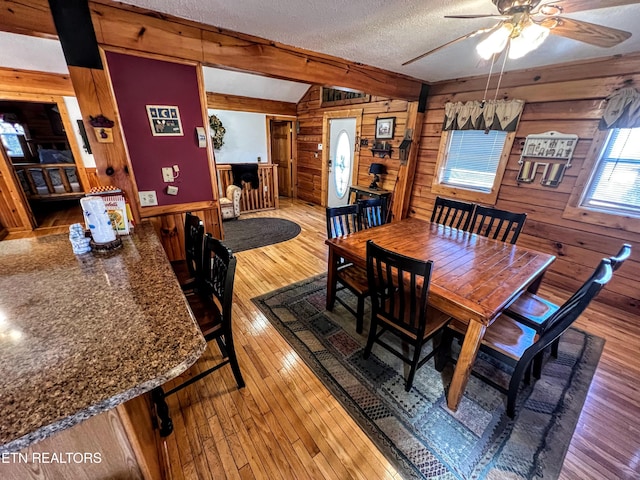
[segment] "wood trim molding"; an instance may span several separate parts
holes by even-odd
[[[162,206],[142,207],[140,214],[142,218],[156,217],[168,214],[189,212],[190,211],[207,210],[216,207],[217,202],[211,201],[199,201],[201,202],[196,202]]]
[[[436,195],[441,194],[456,199],[480,203],[488,205],[495,205],[506,168],[513,143],[516,137],[516,132],[508,132],[505,142],[497,168],[495,177],[491,191],[487,193],[483,192],[444,185],[440,181],[440,172],[446,157],[447,144],[449,139],[450,131],[443,131],[441,137],[431,190]]]
[[[580,203],[584,191],[591,179],[591,177],[609,134],[608,130],[598,130],[592,139],[590,147],[576,181],[566,206],[563,212],[562,217],[566,219],[613,228],[619,230],[640,233],[640,217],[628,215],[623,215],[613,214],[581,206]]]
[[[407,109],[407,115],[406,130],[413,130],[412,137],[412,141],[407,160],[405,163],[400,162],[397,179],[392,198],[392,221],[397,221],[407,217],[409,210],[410,201],[417,164],[420,140],[424,123],[425,111],[420,111],[419,102],[410,102]]]
[[[208,108],[214,109],[261,113],[273,115],[281,115],[296,116],[297,112],[297,103],[286,102],[233,95],[208,92],[206,94]]]
[[[75,92],[69,75],[8,68],[0,68],[0,89],[4,92],[11,92],[29,94],[40,94],[52,96],[75,96]]]

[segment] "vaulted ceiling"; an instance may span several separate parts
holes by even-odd
[[[491,0],[274,0],[267,2],[260,0],[124,0],[125,3],[248,34],[404,74],[429,82],[489,73],[490,62],[481,60],[474,48],[481,37],[468,38],[403,68],[402,63],[434,48],[476,30],[493,26],[499,21],[494,18],[466,19],[446,19],[444,15],[483,14],[497,14],[498,10]],[[562,15],[572,19],[582,20],[631,32],[633,36],[614,48],[603,48],[551,34],[539,49],[518,60],[506,60],[505,71],[514,70],[640,51],[640,4],[620,5],[631,2],[623,0],[543,0],[540,4],[574,5],[589,5],[598,6],[615,4],[619,6]],[[528,0],[513,0],[520,3],[528,3]]]

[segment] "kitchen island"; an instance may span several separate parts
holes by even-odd
[[[111,252],[74,255],[67,235],[57,235],[0,242],[0,411],[0,455],[16,452],[100,413],[109,411],[120,405],[120,416],[137,458],[140,451],[130,433],[136,428],[136,419],[122,417],[135,410],[136,417],[145,417],[146,413],[139,402],[132,409],[121,408],[123,404],[178,376],[198,359],[206,347],[206,343],[186,301],[152,225],[144,221],[132,235],[122,237],[123,246]]]

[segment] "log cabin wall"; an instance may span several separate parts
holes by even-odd
[[[404,100],[394,100],[381,97],[371,96],[368,102],[327,107],[321,107],[321,86],[313,85],[298,104],[297,113],[300,127],[297,139],[298,158],[297,173],[298,182],[297,187],[298,199],[318,204],[324,204],[322,188],[322,153],[317,148],[322,141],[323,123],[323,116],[325,112],[363,108],[362,131],[356,133],[359,139],[368,139],[369,146],[356,146],[357,184],[367,186],[371,183],[372,177],[368,173],[370,164],[374,162],[386,164],[387,173],[381,176],[382,180],[379,184],[382,189],[393,190],[399,167],[399,152],[398,147],[403,139],[406,125],[408,102]],[[391,158],[373,156],[370,149],[375,141],[375,124],[378,117],[395,117],[394,140],[387,140],[393,147]]]
[[[606,97],[619,88],[640,80],[640,54],[604,60],[570,64],[563,67],[544,68],[508,73],[503,76],[498,98],[520,98],[526,102],[495,207],[515,212],[526,212],[528,216],[517,244],[557,255],[557,259],[545,277],[544,282],[573,291],[592,273],[600,258],[616,253],[623,242],[631,243],[633,248],[632,258],[615,274],[613,279],[599,296],[597,300],[640,314],[640,292],[637,281],[640,276],[640,234],[624,229],[624,217],[619,217],[621,224],[619,229],[563,218],[563,213],[595,135]],[[487,76],[439,83],[432,86],[421,136],[417,167],[410,203],[409,215],[424,219],[430,218],[435,196],[431,191],[444,117],[444,106],[446,102],[482,100]],[[522,145],[527,135],[556,131],[579,136],[572,163],[560,185],[555,188],[541,186],[539,179],[529,184],[516,182]],[[496,75],[490,82],[494,89],[498,80]],[[487,98],[493,98],[494,90]]]

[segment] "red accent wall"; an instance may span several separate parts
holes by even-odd
[[[198,88],[196,66],[187,65],[111,52],[106,52],[106,57],[130,157],[139,191],[156,190],[159,206],[202,201],[209,201],[213,199],[207,149],[197,147],[195,127],[204,126]],[[178,106],[184,136],[153,136],[145,105],[157,105]],[[177,164],[180,170],[179,177],[172,183],[163,183],[161,167],[170,167]],[[166,185],[175,185],[179,188],[177,196],[166,195]]]

